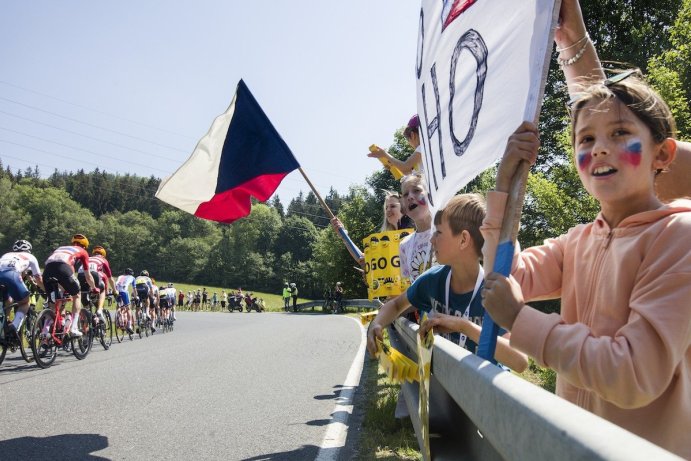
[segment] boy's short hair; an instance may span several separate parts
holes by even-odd
[[[441,211],[441,216],[439,216],[439,223],[445,216],[453,235],[458,235],[464,230],[468,231],[473,240],[474,247],[478,255],[482,255],[482,248],[484,243],[484,239],[480,231],[481,226],[486,214],[486,203],[484,197],[478,194],[460,194],[451,198],[447,204]],[[437,218],[435,214],[435,225]]]

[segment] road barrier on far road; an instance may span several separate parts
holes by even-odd
[[[641,438],[538,387],[486,361],[445,339],[435,336],[430,385],[430,426],[432,458],[436,461],[451,460],[558,460],[562,461],[591,460],[676,460],[681,459]],[[392,346],[416,361],[416,337],[418,326],[400,317],[388,331]],[[419,399],[417,382],[411,383],[405,382],[402,387],[419,444],[421,442],[418,406]]]
[[[368,309],[377,309],[383,304],[377,300],[371,301],[367,299],[342,299],[342,307],[358,307],[358,311],[363,308]],[[319,307],[324,306],[325,300],[314,300],[316,301],[311,301],[297,304],[296,307],[299,310],[312,309],[315,307]],[[292,305],[290,306],[291,310],[292,310]]]

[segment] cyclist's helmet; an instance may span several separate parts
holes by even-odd
[[[128,267],[125,271],[125,274],[128,275],[134,275],[134,273],[133,269],[129,268]]]
[[[149,277],[149,272],[147,270],[143,270],[140,272],[140,276],[144,276]]]
[[[88,241],[87,237],[82,234],[74,234],[71,241],[72,244],[76,244],[86,249],[89,245],[89,241]]]
[[[26,240],[17,240],[14,244],[12,248],[13,252],[27,252],[31,253],[32,247],[31,243]]]
[[[96,254],[103,256],[105,259],[106,255],[106,250],[101,246],[95,246],[92,251],[92,255],[98,255]]]
[[[296,284],[294,283],[290,283],[291,288],[292,287],[296,287]]]
[[[168,288],[173,288],[173,283],[169,283],[167,284]]]
[[[340,280],[339,282],[336,283],[337,286],[340,286],[341,284]]]

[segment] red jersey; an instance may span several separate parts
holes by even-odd
[[[49,257],[46,261],[46,264],[56,262],[62,262],[67,264],[77,270],[81,267],[89,267],[89,256],[86,250],[78,246],[63,246],[56,249]]]
[[[94,271],[100,274],[103,281],[107,286],[107,280],[111,278],[112,274],[108,261],[104,257],[100,255],[94,255],[89,257],[89,263],[88,265],[89,271]]]

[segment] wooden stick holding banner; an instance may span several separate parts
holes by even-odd
[[[340,237],[341,238],[350,254],[360,266],[363,254],[350,238],[344,228],[339,228],[338,232]],[[323,209],[330,219],[334,219],[335,216],[320,195],[305,173],[300,166],[298,169],[319,201]]]
[[[508,277],[510,274],[518,231],[530,165],[526,162],[521,162],[512,181],[507,204],[504,215],[495,257],[493,271]],[[485,310],[478,349],[478,356],[497,364],[494,358],[499,327]]]
[[[493,271],[508,277],[510,275],[525,194],[527,181],[530,165],[526,162],[521,162],[513,178],[509,192],[509,198],[506,206],[495,257]],[[486,310],[483,317],[482,329],[477,351],[477,355],[493,363],[497,363],[494,357],[499,327],[492,319]],[[549,42],[553,42],[554,29],[556,25],[561,4],[561,0],[555,0],[552,22],[552,27],[550,31]],[[538,101],[542,100],[549,65],[544,65]],[[537,125],[541,108],[541,102],[536,105],[533,121]],[[549,47],[545,57],[545,64],[549,62],[551,51]]]

